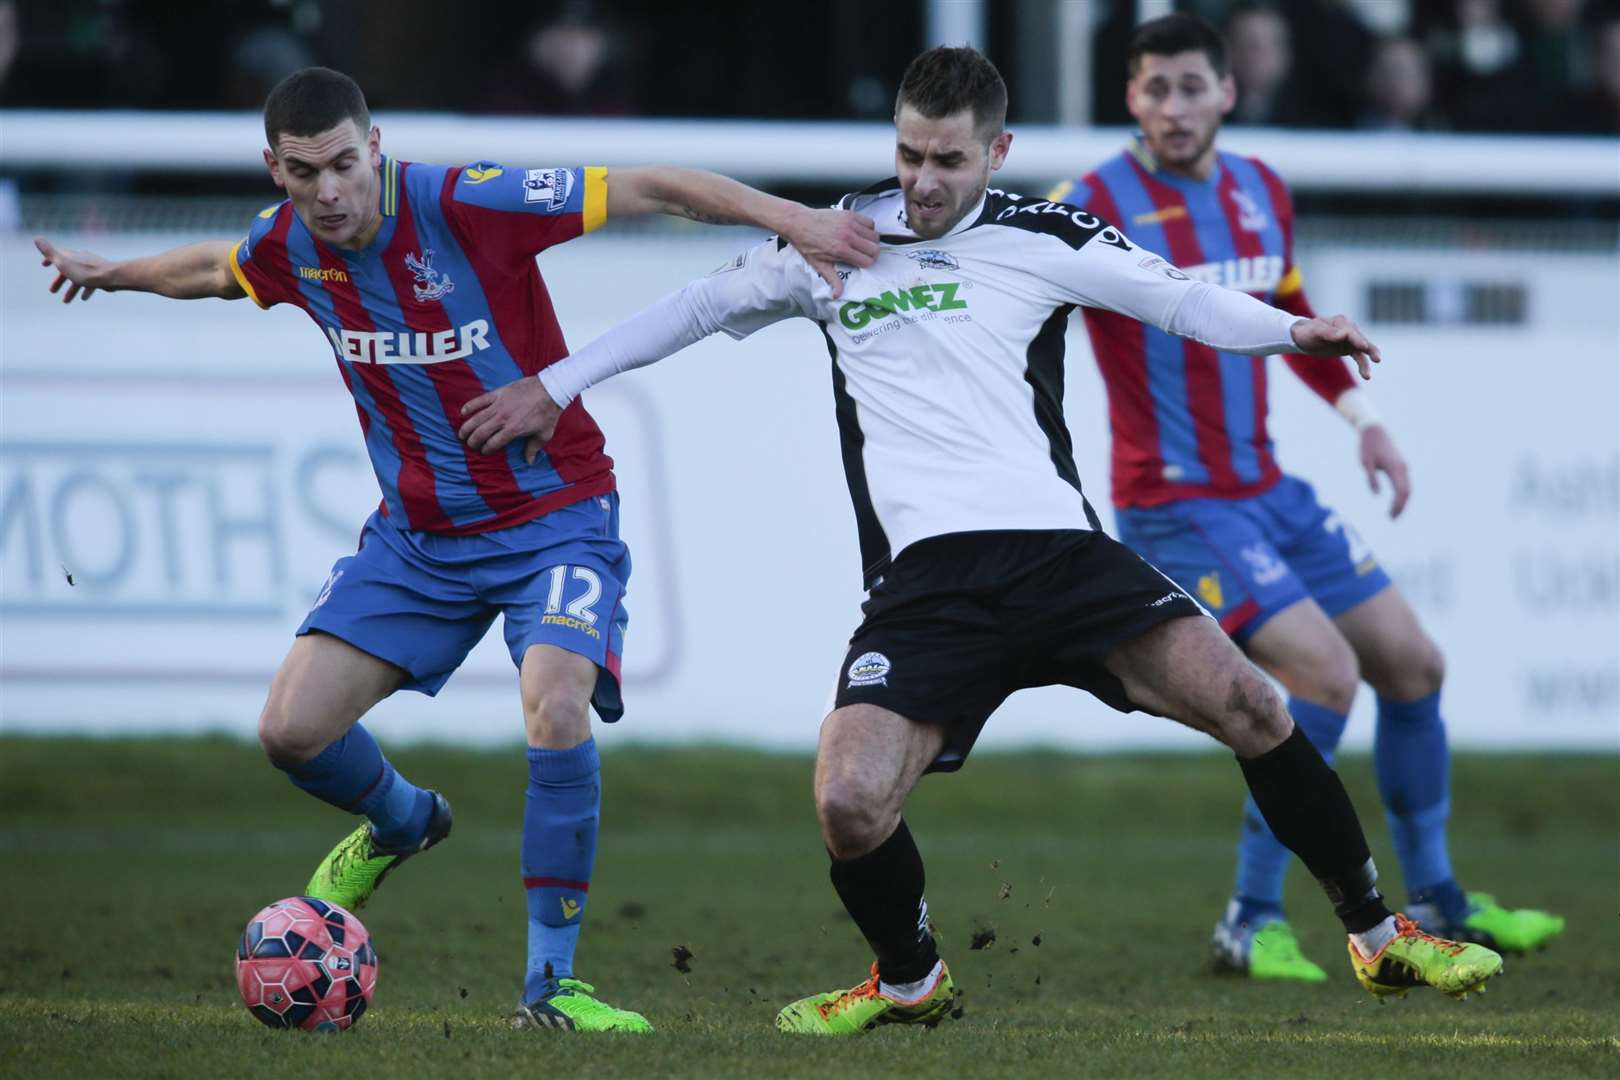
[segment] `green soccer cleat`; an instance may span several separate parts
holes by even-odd
[[[955,999],[955,987],[948,970],[942,961],[938,978],[926,994],[911,1002],[889,997],[880,991],[878,969],[874,962],[869,980],[853,988],[803,998],[783,1008],[775,1019],[780,1031],[799,1034],[847,1036],[857,1035],[884,1024],[921,1024],[932,1029],[950,1012]]]
[[[1468,906],[1464,918],[1458,923],[1446,922],[1435,905],[1413,904],[1408,910],[1415,921],[1444,937],[1481,944],[1500,952],[1523,953],[1544,947],[1565,929],[1565,918],[1535,909],[1508,909],[1499,905],[1492,895],[1470,891],[1466,895]]]
[[[1401,914],[1395,914],[1397,935],[1372,958],[1362,958],[1352,940],[1348,946],[1354,972],[1361,985],[1381,1000],[1388,995],[1404,996],[1413,987],[1428,985],[1461,1001],[1471,992],[1484,992],[1486,980],[1500,972],[1503,962],[1498,954],[1479,944],[1459,942],[1435,937],[1420,930],[1416,924]]]
[[[511,1020],[514,1031],[546,1028],[576,1031],[596,1031],[634,1033],[651,1033],[654,1029],[641,1014],[611,1006],[592,997],[595,987],[577,979],[565,977],[557,980],[558,988],[532,1002],[520,1004]]]
[[[406,859],[437,844],[449,835],[452,825],[452,814],[449,802],[436,791],[427,791],[434,803],[423,839],[415,845],[403,850],[385,849],[376,844],[371,823],[366,822],[338,843],[317,868],[302,895],[336,904],[352,912],[357,911],[367,903],[388,874]]]
[[[1213,965],[1217,972],[1240,974],[1256,979],[1325,982],[1329,976],[1323,969],[1304,956],[1290,924],[1282,919],[1252,927],[1223,920],[1216,925],[1210,948]]]

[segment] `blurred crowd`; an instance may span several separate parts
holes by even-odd
[[[1232,123],[1339,129],[1485,132],[1620,133],[1620,4],[1601,0],[1291,0],[1285,3],[1256,0],[1183,0],[1176,8],[1201,14],[1222,28],[1229,42],[1231,70],[1239,93]],[[1129,36],[1134,5],[1121,2],[1104,22],[1094,40],[1097,122],[1127,121],[1118,87],[1124,78],[1123,43]]]
[[[472,5],[419,0],[60,0],[48,5],[0,0],[0,106],[258,109],[269,87],[291,70],[313,63],[333,64],[355,74],[379,107],[562,115],[729,116],[879,119],[891,108],[892,83],[924,40],[926,0],[826,0],[813,6],[710,0],[697,18],[688,7],[649,0],[484,0]],[[1239,95],[1233,123],[1348,129],[1620,133],[1620,0],[1178,0],[1175,8],[1200,13],[1226,30]],[[1086,3],[1092,24],[1093,117],[1098,123],[1123,123],[1124,46],[1138,13],[1135,0],[996,0],[990,4],[987,49],[1014,84],[1013,119],[1050,119],[1055,88],[1032,82],[1018,56],[1031,37],[1001,32],[1012,10],[1026,23],[1062,3]]]

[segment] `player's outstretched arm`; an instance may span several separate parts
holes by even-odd
[[[769,230],[787,240],[832,289],[834,298],[841,295],[842,282],[837,273],[837,265],[868,267],[879,253],[879,241],[874,222],[864,215],[836,209],[816,210],[757,190],[729,178],[701,170],[656,166],[610,169],[607,184],[608,217],[654,213],[664,213],[713,224],[748,224]]]
[[[97,291],[141,291],[178,299],[216,298],[239,299],[246,295],[232,272],[230,262],[233,245],[230,241],[205,241],[175,248],[160,254],[122,261],[112,261],[87,251],[59,249],[41,236],[33,241],[43,257],[42,265],[56,269],[57,274],[50,286],[51,293],[61,292],[65,304],[77,299],[86,300]]]
[[[585,389],[615,375],[656,362],[718,331],[739,339],[779,320],[810,313],[815,279],[801,254],[781,247],[773,238],[612,328],[580,350],[542,369],[537,377],[525,377],[471,400],[463,408],[459,436],[474,452],[498,453],[515,439],[526,437],[525,460],[531,463],[554,433],[562,414]]]

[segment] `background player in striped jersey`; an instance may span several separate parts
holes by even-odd
[[[400,777],[358,719],[399,688],[435,695],[499,614],[519,678],[530,765],[521,858],[529,911],[527,973],[516,1024],[587,1030],[651,1030],[641,1015],[600,1003],[572,971],[597,842],[600,774],[587,706],[611,723],[623,712],[618,682],[630,559],[619,537],[614,475],[599,429],[581,406],[572,408],[542,456],[470,454],[457,439],[454,419],[465,402],[520,375],[532,375],[568,352],[534,255],[598,227],[607,216],[661,212],[781,230],[837,285],[834,261],[866,265],[878,249],[871,221],[843,211],[812,211],[712,174],[677,169],[519,168],[485,162],[463,168],[415,164],[384,156],[360,88],[342,73],[314,67],[294,74],[272,90],[265,107],[266,166],[288,200],[262,211],[242,242],[208,241],[121,263],[36,242],[66,302],[102,290],[137,290],[178,298],[250,298],[262,307],[288,302],[305,310],[328,338],[355,406],[383,496],[355,554],[338,560],[275,677],[260,722],[260,739],[270,760],[310,795],[367,818],[317,869],[306,894],[358,909],[399,862],[445,838],[452,824],[448,802]]]
[[[1280,472],[1266,425],[1266,359],[1220,352],[1115,314],[1087,308],[1086,323],[1108,391],[1112,440],[1112,482],[1121,539],[1202,599],[1247,654],[1288,688],[1293,719],[1331,761],[1362,678],[1378,693],[1374,764],[1410,900],[1407,911],[1433,932],[1517,952],[1540,945],[1561,932],[1563,920],[1539,911],[1503,909],[1488,895],[1463,892],[1454,879],[1447,848],[1450,761],[1439,707],[1444,658],[1350,523],[1320,504],[1309,483]],[[1287,187],[1263,162],[1216,150],[1216,132],[1235,99],[1223,41],[1215,28],[1193,15],[1175,14],[1142,24],[1129,45],[1127,103],[1142,131],[1125,150],[1076,182],[1063,182],[1050,194],[1117,223],[1131,239],[1165,256],[1191,276],[1254,295],[1300,315],[1311,315],[1292,250],[1293,212]],[[1234,895],[1215,930],[1212,949],[1218,967],[1260,977],[1323,980],[1326,973],[1302,955],[1282,910],[1283,878],[1290,859],[1250,799],[1245,806]],[[1393,487],[1392,517],[1401,513],[1410,493],[1407,464],[1340,359],[1288,355],[1289,368],[1358,429],[1360,461],[1375,492],[1382,472]]]

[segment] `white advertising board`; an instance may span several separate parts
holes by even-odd
[[[47,276],[24,236],[0,238],[0,725],[5,729],[112,733],[217,730],[251,734],[269,677],[335,558],[350,550],[378,496],[349,402],[324,341],[299,311],[116,294],[65,307],[46,293]],[[1275,363],[1272,428],[1283,460],[1356,525],[1407,592],[1449,659],[1446,710],[1457,746],[1616,748],[1620,743],[1620,288],[1615,257],[1320,251],[1306,256],[1316,306],[1356,314],[1365,276],[1398,260],[1412,278],[1503,277],[1530,283],[1532,309],[1525,327],[1380,328],[1387,361],[1372,389],[1414,469],[1417,495],[1405,516],[1391,523],[1356,467],[1353,433]],[[854,533],[837,447],[825,348],[812,325],[778,325],[739,345],[722,338],[586,394],[619,468],[624,527],[635,561],[625,668],[628,717],[602,739],[719,740],[808,750],[861,599]],[[748,238],[736,231],[692,229],[677,237],[600,235],[550,251],[541,260],[568,338],[577,344],[733,254]],[[513,668],[497,633],[489,635],[437,700],[404,693],[378,707],[371,723],[382,738],[514,742],[522,732]],[[990,725],[982,745],[1199,746],[1207,740],[1156,718],[1118,715],[1075,691],[1053,688],[1017,694]],[[1101,387],[1078,322],[1070,335],[1068,410],[1082,479],[1106,516],[1107,442]],[[175,236],[55,237],[120,256],[176,243]],[[1370,693],[1363,691],[1349,744],[1370,738]]]

